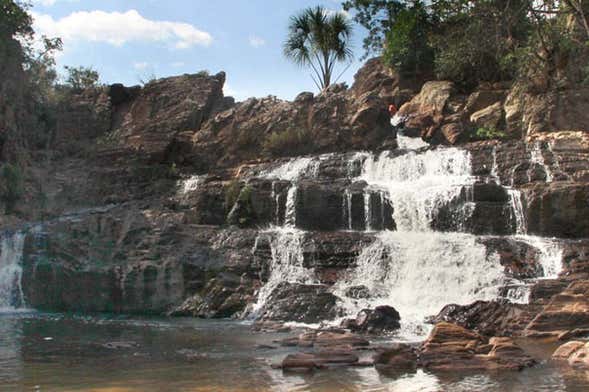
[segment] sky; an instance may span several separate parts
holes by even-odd
[[[309,75],[309,71],[292,64],[282,54],[282,44],[286,36],[289,17],[307,7],[321,5],[330,10],[341,11],[341,1],[333,0],[33,0],[32,12],[36,34],[62,38],[65,48],[57,57],[58,68],[62,70],[64,66],[91,66],[99,72],[102,83],[120,83],[135,85],[150,79],[208,70],[212,75],[222,70],[228,74],[224,93],[242,101],[251,96],[259,97],[272,95],[291,100],[302,91],[317,91]],[[364,32],[361,26],[355,25],[352,45],[356,59],[340,79],[351,85],[354,74],[362,64],[358,59],[363,53],[361,45]]]

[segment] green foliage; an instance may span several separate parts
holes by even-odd
[[[17,166],[7,163],[2,168],[0,172],[0,177],[2,184],[0,191],[0,198],[5,206],[5,213],[8,214],[12,213],[16,204],[22,197],[24,193],[23,183],[24,183],[23,175],[21,169]]]
[[[19,1],[9,0],[0,0],[0,43],[6,43],[8,38],[9,39],[19,36],[25,38],[29,38],[33,36],[32,19],[27,10],[27,5]]]
[[[429,42],[429,37],[432,27],[431,20],[424,5],[421,1],[417,1],[410,7],[399,11],[395,18],[395,22],[386,34],[383,53],[384,62],[399,72],[406,75],[420,75],[429,73],[432,71],[434,59],[434,51]]]
[[[367,36],[363,39],[363,47],[365,52],[363,60],[372,54],[380,54],[384,46],[385,38],[392,29],[400,12],[406,8],[405,1],[391,0],[347,0],[342,3],[344,11],[354,11],[353,20],[365,28],[368,32]]]
[[[299,14],[291,17],[288,28],[289,32],[283,48],[284,55],[298,65],[304,67],[310,67],[312,71],[311,76],[318,89],[322,91],[340,78],[334,74],[336,63],[341,62],[351,62],[353,55],[351,48],[352,25],[343,13],[331,13],[323,7],[306,8]]]
[[[472,140],[492,140],[497,139],[501,140],[507,138],[507,134],[503,131],[498,130],[493,128],[481,127],[476,130],[472,136]]]
[[[240,194],[241,188],[241,184],[238,179],[233,179],[225,188],[225,206],[227,213],[234,206],[237,201]]]
[[[312,147],[311,134],[307,129],[289,129],[282,132],[275,132],[268,135],[263,145],[264,150],[272,156],[287,156],[304,154],[310,152]]]
[[[96,86],[98,82],[99,78],[98,72],[90,67],[78,66],[80,67],[72,67],[66,66],[65,68],[67,73],[66,80],[66,84],[71,87],[75,91],[82,91],[88,88]]]

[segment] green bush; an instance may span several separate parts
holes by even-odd
[[[310,133],[307,129],[298,130],[290,129],[282,132],[275,132],[267,136],[267,137],[263,145],[264,150],[272,156],[281,156],[298,155],[310,152],[312,146],[311,142]]]
[[[88,88],[93,87],[97,85],[99,79],[99,75],[97,71],[90,67],[85,67],[81,66],[77,67],[72,67],[66,66],[65,68],[67,72],[66,83],[68,85],[75,91],[82,91]]]
[[[24,193],[23,184],[23,177],[20,167],[7,163],[1,169],[0,176],[2,180],[2,184],[0,197],[5,206],[5,213],[8,214],[12,213],[16,204],[22,197]]]
[[[493,128],[479,127],[473,134],[472,139],[477,140],[490,140],[499,139],[499,140],[507,138],[507,134],[503,131],[498,130]]]
[[[225,187],[225,208],[228,213],[237,201],[239,197],[241,189],[241,185],[238,180],[234,179]]]

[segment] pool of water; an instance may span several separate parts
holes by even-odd
[[[271,369],[269,365],[282,359],[291,349],[281,347],[273,348],[260,347],[288,335],[252,332],[251,326],[240,322],[112,316],[85,316],[20,312],[0,314],[0,391],[9,391],[266,391],[565,391],[589,391],[589,372],[562,369],[545,360],[552,348],[529,344],[527,349],[542,362],[539,366],[520,372],[503,372],[492,374],[432,374],[421,371],[409,374],[380,374],[372,368],[339,368],[304,374],[293,374]]]

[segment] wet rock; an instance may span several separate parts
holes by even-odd
[[[503,118],[504,120],[503,106],[501,100],[491,105],[474,113],[470,116],[470,120],[476,128],[483,128],[491,130],[499,130],[503,128]]]
[[[355,364],[359,361],[359,357],[357,355],[346,350],[332,350],[328,351],[319,351],[315,353],[299,353],[287,355],[283,360],[280,367],[284,370],[305,369],[317,369],[324,368],[328,366],[343,366]]]
[[[576,368],[585,369],[589,369],[589,343],[585,342],[577,341],[572,341],[566,343],[561,346],[553,353],[552,358],[559,361],[566,361],[571,367]]]
[[[337,304],[337,297],[329,292],[327,286],[321,285],[308,285],[283,282],[276,287],[268,299],[267,304],[260,310],[259,319],[263,320],[292,321],[311,324],[335,318],[340,313]]]
[[[578,238],[589,237],[589,205],[587,201],[589,197],[589,185],[582,183],[555,183],[546,184],[536,184],[532,187],[526,188],[525,193],[528,227],[530,233],[550,237],[554,236],[559,237]]]
[[[384,305],[386,306],[378,306],[374,309],[365,309],[359,312],[354,322],[349,324],[348,327],[354,331],[358,332],[373,333],[377,333],[390,332],[400,328],[400,314],[392,307]]]
[[[360,285],[362,286],[354,286],[350,287],[346,290],[345,295],[350,298],[357,299],[364,299],[369,297],[370,295],[370,291],[367,286]]]
[[[527,307],[528,306],[510,303],[506,300],[501,301],[477,301],[468,305],[457,305],[453,304],[445,306],[438,315],[429,321],[433,323],[446,322],[453,323],[469,330],[472,330],[486,336],[501,336],[510,335],[517,331],[522,331],[531,319]]]
[[[423,344],[420,355],[421,365],[426,369],[434,371],[493,370],[519,370],[532,365],[536,362],[509,338],[490,338],[489,340],[474,332],[453,324],[443,322],[436,325],[428,338]]]
[[[416,370],[418,363],[418,350],[412,345],[401,343],[396,343],[389,347],[381,349],[374,355],[373,360],[375,366],[378,371],[387,372],[398,372]]]
[[[306,332],[294,337],[287,338],[279,341],[282,346],[295,347],[326,347],[330,348],[341,347],[365,347],[370,345],[369,341],[362,337],[344,330],[331,329],[329,330],[322,330]]]
[[[557,336],[564,332],[576,329],[589,329],[589,281],[585,280],[571,282],[565,290],[558,294],[554,295],[550,301],[534,319],[530,322],[525,331],[527,336]]]

